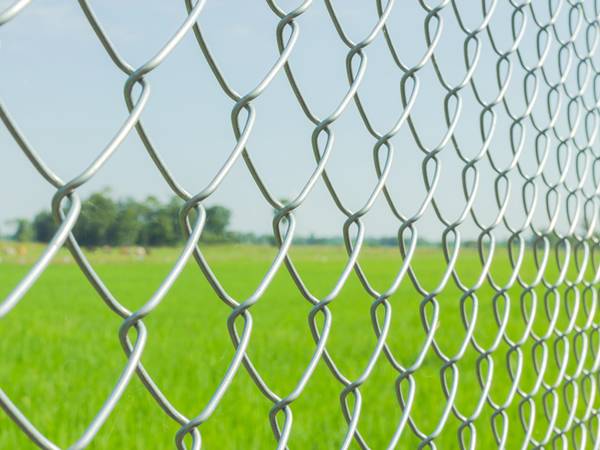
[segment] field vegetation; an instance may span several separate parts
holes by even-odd
[[[0,386],[40,430],[62,447],[75,441],[102,404],[126,361],[117,337],[121,319],[107,308],[66,251],[62,250],[18,306],[0,321]],[[195,263],[191,260],[160,306],[145,321],[150,333],[142,361],[172,403],[190,418],[201,411],[219,383],[234,353],[225,322],[231,309],[217,298]],[[258,303],[250,309],[255,322],[248,352],[265,381],[281,397],[292,391],[315,349],[307,321],[311,305],[304,299],[283,267]],[[201,427],[204,449],[258,449],[275,447],[267,416],[272,404],[264,398],[242,367],[213,417]],[[93,443],[91,449],[137,448],[156,449],[171,448],[178,425],[165,416],[136,377]],[[132,311],[148,300],[170,269],[178,253],[175,248],[153,248],[143,254],[108,247],[87,250],[90,260],[114,295]],[[335,380],[322,361],[300,398],[291,405],[295,420],[289,447],[301,449],[329,449],[339,447],[346,428],[338,400],[343,386]],[[350,379],[360,376],[376,343],[369,312],[373,298],[368,296],[354,274],[330,306],[333,316],[333,327],[327,347],[342,372]],[[385,448],[393,434],[401,413],[393,385],[399,374],[382,355],[362,390],[363,404],[359,428],[372,449]],[[251,294],[270,265],[277,249],[268,246],[206,245],[205,255],[217,276],[232,296],[242,301]],[[390,300],[393,311],[388,343],[397,360],[407,366],[414,363],[425,338],[420,312],[423,299],[407,277]],[[292,248],[291,255],[311,292],[322,298],[333,288],[347,258],[343,247],[300,246]],[[412,418],[423,433],[433,432],[446,404],[440,378],[441,360],[430,350],[415,377],[417,390]],[[539,286],[533,296],[522,297],[520,288],[511,289],[500,308],[508,308],[511,319],[505,334],[515,342],[527,329],[522,310],[535,314],[533,332],[543,334],[550,324],[545,308],[556,300],[561,314],[556,326],[565,329],[569,301],[544,297],[547,291]],[[436,341],[448,356],[458,351],[466,332],[460,316],[460,292],[452,280],[438,299],[441,317],[436,333]],[[0,243],[0,299],[5,297],[27,271],[43,248],[43,244]],[[390,248],[365,248],[359,259],[373,286],[380,291],[387,289],[402,261],[398,251]],[[476,372],[478,354],[471,345],[457,366],[460,374],[456,405],[462,414],[471,415],[482,395]],[[472,310],[477,306],[475,338],[483,348],[490,346],[499,331],[493,308],[494,291],[487,285],[464,305]],[[445,265],[440,248],[419,248],[412,265],[422,287],[431,290],[440,282]],[[512,384],[507,367],[508,346],[505,340],[495,353],[491,399],[503,404]],[[4,414],[0,414],[0,449],[34,449],[26,437]],[[482,268],[476,251],[463,250],[456,270],[465,285],[474,283]],[[524,439],[518,409],[524,398],[518,393],[507,411],[510,449]],[[475,424],[479,448],[494,447],[490,421],[493,410],[487,404]],[[535,378],[532,339],[521,347],[525,366],[518,385],[525,392],[533,388]],[[566,351],[554,334],[545,346],[548,353],[548,367],[543,381],[551,383],[559,373],[555,359]],[[543,411],[542,395],[536,397],[536,411],[522,405],[524,421],[532,414],[536,420],[534,438],[541,438],[549,425]],[[506,249],[499,247],[491,273],[498,284],[505,283],[511,274]],[[457,448],[458,421],[452,414],[444,431],[435,441],[439,449]],[[414,448],[418,441],[408,426],[398,448]],[[528,259],[520,272],[524,280],[532,281],[536,272],[532,257]],[[560,410],[556,426],[567,423],[565,400],[559,390]],[[587,402],[580,388],[576,413],[580,417]],[[576,322],[581,325],[585,319],[584,309],[578,308]],[[566,373],[573,373],[576,361],[570,358]],[[545,276],[550,280],[557,275],[554,267]],[[591,365],[590,351],[585,358],[586,368]]]

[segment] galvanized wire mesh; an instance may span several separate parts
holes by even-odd
[[[56,189],[51,208],[60,226],[38,262],[0,304],[0,315],[5,321],[64,244],[107,307],[122,319],[119,336],[127,361],[109,397],[80,438],[68,448],[88,447],[117,404],[133,377],[138,377],[168,418],[181,426],[175,438],[177,448],[185,448],[184,439],[191,436],[192,448],[201,448],[201,425],[212,417],[237,372],[247,371],[258,389],[272,404],[270,420],[277,448],[286,448],[291,434],[293,403],[302,395],[319,362],[324,362],[340,386],[341,412],[348,425],[340,447],[370,447],[360,430],[361,388],[381,359],[397,372],[396,392],[400,418],[388,446],[396,448],[403,435],[412,433],[423,447],[433,447],[452,416],[459,422],[456,445],[466,449],[477,446],[476,423],[486,408],[493,412],[486,428],[499,448],[506,447],[509,431],[519,426],[523,432],[522,447],[599,448],[598,401],[598,214],[600,181],[598,51],[600,7],[594,0],[482,0],[479,5],[479,22],[467,27],[463,11],[456,1],[442,0],[435,4],[418,0],[424,19],[423,36],[427,48],[418,61],[406,64],[402,49],[411,43],[394,40],[391,12],[404,7],[402,2],[375,0],[378,19],[360,40],[351,40],[332,0],[324,0],[330,23],[347,50],[345,92],[328,116],[318,117],[303,94],[290,59],[299,38],[302,15],[314,5],[308,0],[286,10],[272,0],[266,0],[277,24],[276,41],[280,54],[253,90],[237,92],[222,73],[198,22],[207,0],[186,0],[187,17],[161,50],[137,68],[124,61],[86,0],[78,2],[100,44],[123,76],[128,117],[96,158],[73,179],[63,181],[37,154],[1,102],[1,120],[38,173]],[[91,180],[134,130],[170,188],[185,202],[179,218],[188,239],[176,263],[152,297],[137,311],[129,311],[111,292],[89,262],[71,232],[82,209],[78,189]],[[185,36],[192,33],[222,90],[231,100],[231,122],[236,141],[225,162],[200,192],[189,192],[179,184],[155,148],[140,118],[150,97],[147,75],[162,64]],[[193,417],[186,417],[171,404],[141,362],[148,334],[143,319],[154,311],[191,258],[221,300],[232,309],[226,324],[236,353],[208,403]],[[272,225],[278,251],[257,289],[247,298],[234,298],[210,268],[199,243],[206,217],[204,203],[217,191],[235,163],[242,159],[265,200],[276,210]],[[308,318],[314,344],[312,356],[292,392],[275,393],[263,379],[247,353],[252,337],[252,306],[258,303],[278,271],[288,271],[302,296],[312,305]],[[255,102],[282,72],[313,131],[311,143],[315,164],[312,172],[292,201],[282,203],[271,192],[253,162],[247,144],[256,119]],[[310,291],[289,252],[295,234],[295,214],[319,180],[323,181],[337,208],[346,217],[343,232],[348,259],[332,290],[322,297]],[[371,299],[371,317],[376,344],[360,376],[350,380],[339,368],[327,348],[333,319],[329,307],[351,276],[356,276]],[[373,169],[378,178],[362,207],[352,210],[344,203],[328,173],[328,160],[334,150],[334,123],[351,108],[357,111],[372,140]],[[397,221],[396,233],[402,262],[390,287],[376,291],[358,260],[365,238],[364,218],[381,197]],[[401,96],[398,115],[389,129],[376,129],[360,93],[371,43],[382,36],[396,68]],[[410,365],[400,363],[387,343],[394,305],[390,298],[402,283],[410,283],[419,295],[423,338]],[[431,210],[444,229],[440,237],[445,263],[443,275],[434,289],[425,290],[413,268],[420,220]],[[445,403],[435,428],[426,433],[415,418],[417,377],[427,355],[437,357]],[[445,132],[435,145],[425,145],[426,130],[414,123],[412,109],[428,85],[421,83],[421,71],[431,67],[444,94]],[[388,187],[391,169],[407,151],[420,151],[424,195],[417,210],[409,215]],[[454,354],[446,354],[435,335],[441,319],[438,298],[450,285],[462,292],[456,300],[463,324],[461,345]],[[455,177],[464,194],[462,212],[456,217],[445,217],[437,195],[443,153],[455,153],[463,165]],[[461,225],[468,220],[475,224],[481,273],[473,283],[466,283],[455,268],[461,252]],[[467,351],[475,351],[479,401],[473,409],[463,411],[456,403],[462,359]],[[452,43],[462,76],[452,83],[438,62],[446,14],[450,14],[462,31],[462,39]],[[58,449],[1,389],[0,406],[31,440],[41,448]],[[479,136],[476,149],[462,142],[455,131],[463,117],[461,107],[467,92],[477,100],[478,122],[470,124]],[[484,345],[476,338],[478,305],[484,301],[492,304],[497,327],[492,342]],[[506,236],[511,275],[505,283],[496,280],[489,269],[497,256],[499,236]],[[484,51],[495,62],[495,95],[483,96],[477,75]],[[494,217],[488,221],[475,205],[482,184],[492,187],[495,194]],[[491,23],[500,2],[510,13],[504,27],[510,30],[511,41],[500,43]],[[497,362],[503,363],[511,381],[506,396],[499,398],[491,390]],[[0,13],[0,26],[17,20],[30,1],[20,0]],[[392,140],[403,129],[412,135],[411,148],[396,149]],[[536,376],[532,386],[521,383],[524,364],[533,364]],[[520,338],[509,337],[507,326],[516,319],[526,324]],[[532,256],[536,276],[528,280],[523,275],[524,261]],[[543,311],[548,325],[543,333],[534,330],[535,316]],[[518,404],[519,422],[510,422],[506,409]],[[511,157],[505,162],[497,158],[498,146],[509,149]],[[509,122],[508,133],[500,135],[496,123],[501,119]],[[511,301],[518,305],[519,318],[509,315]],[[480,297],[483,286],[493,289],[493,297]],[[519,210],[522,221],[509,220],[510,211]],[[481,177],[482,166],[490,167],[494,177]],[[557,420],[559,410],[567,412],[565,421]],[[556,377],[548,377],[551,364],[556,370]],[[534,157],[533,167],[522,161]]]

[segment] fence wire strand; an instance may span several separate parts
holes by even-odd
[[[72,179],[63,180],[44,162],[0,101],[0,118],[35,170],[55,189],[51,210],[60,226],[38,261],[0,304],[0,318],[6,318],[44,272],[59,249],[66,246],[91,285],[110,310],[122,319],[118,336],[127,360],[112,391],[80,437],[67,448],[80,450],[90,444],[136,375],[165,414],[180,426],[175,438],[177,449],[202,448],[201,425],[210,420],[237,373],[244,370],[272,406],[269,417],[277,449],[287,449],[293,425],[292,409],[321,361],[339,384],[341,412],[347,425],[340,448],[371,448],[361,429],[362,391],[376,364],[384,362],[396,373],[395,390],[400,416],[387,448],[397,447],[402,437],[412,433],[422,447],[436,448],[436,440],[452,420],[459,421],[457,447],[476,448],[476,423],[486,409],[493,411],[487,427],[498,448],[506,448],[510,426],[523,428],[522,448],[600,448],[597,393],[600,358],[597,308],[600,277],[598,227],[600,180],[598,43],[600,32],[600,5],[593,0],[502,1],[510,10],[510,42],[499,42],[493,19],[501,0],[484,0],[469,6],[480,9],[479,23],[469,25],[456,0],[442,0],[434,4],[420,0],[426,49],[417,61],[409,64],[401,54],[405,41],[394,39],[392,12],[404,9],[403,2],[374,0],[377,17],[364,35],[352,40],[333,0],[324,0],[328,22],[346,50],[344,92],[326,116],[318,117],[304,93],[291,58],[301,34],[302,15],[314,6],[312,0],[299,1],[295,8],[284,9],[273,0],[266,0],[276,23],[277,57],[252,90],[238,93],[225,77],[203,33],[200,20],[207,0],[185,0],[186,18],[155,55],[136,68],[121,55],[87,0],[79,0],[79,7],[116,70],[122,72],[127,117],[91,163]],[[179,219],[187,240],[177,260],[158,289],[137,311],[130,311],[113,294],[89,262],[72,232],[82,208],[78,190],[91,181],[131,134],[136,134],[170,189],[185,202]],[[235,353],[208,402],[189,418],[173,406],[141,362],[148,334],[143,320],[159,305],[190,259],[194,261],[218,297],[231,309],[226,325]],[[175,179],[141,118],[150,97],[148,75],[162,65],[186,35],[191,35],[224,95],[231,99],[231,124],[235,142],[227,158],[201,191],[189,192]],[[235,298],[213,272],[199,243],[206,220],[205,205],[241,159],[267,203],[276,210],[272,225],[278,251],[257,287],[248,298]],[[252,310],[279,271],[287,271],[310,306],[308,321],[314,344],[310,360],[290,391],[276,393],[264,379],[248,354],[253,325]],[[315,164],[309,177],[291,200],[283,203],[272,193],[253,160],[249,145],[257,115],[255,103],[281,73],[312,130],[311,143]],[[290,253],[296,227],[295,213],[321,180],[336,207],[345,218],[342,231],[348,257],[328,295],[316,295],[305,282]],[[329,306],[354,274],[371,300],[370,312],[375,345],[357,377],[344,374],[327,348],[333,317]],[[372,141],[373,170],[377,178],[359,208],[350,210],[329,174],[327,164],[334,149],[335,122],[354,108]],[[402,262],[386,290],[375,290],[359,260],[366,233],[364,218],[381,199],[396,220],[398,244]],[[383,38],[399,83],[401,101],[389,129],[377,128],[361,93],[370,47],[377,38]],[[390,299],[403,283],[410,283],[420,297],[420,319],[424,337],[410,364],[401,364],[388,343],[393,305]],[[421,171],[426,192],[415,212],[409,215],[389,186],[393,164],[402,164],[403,150],[395,147],[393,138],[405,130],[422,156]],[[432,212],[444,229],[440,237],[445,263],[443,274],[435,288],[426,290],[414,267],[420,219]],[[425,430],[415,417],[418,373],[432,353],[441,364],[439,379],[446,404],[433,428]],[[414,119],[414,107],[422,91],[429,88],[422,71],[431,68],[443,93],[444,132],[437,142],[426,144],[424,129]],[[441,320],[440,295],[450,288],[460,290],[461,346],[450,354],[435,335]],[[460,182],[464,206],[456,217],[447,217],[438,194],[444,154],[453,153],[461,162]],[[461,278],[456,266],[461,250],[461,225],[467,221],[475,223],[480,273],[470,285]],[[463,71],[458,80],[452,80],[439,61],[445,18],[450,13],[463,35],[453,46]],[[59,449],[0,388],[0,407],[39,448]],[[478,402],[469,411],[458,406],[460,364],[467,351],[475,352]],[[476,99],[479,117],[472,125],[479,138],[478,149],[462,141],[457,132],[466,95]],[[490,271],[498,246],[496,230],[506,230],[511,275],[502,283]],[[492,302],[497,331],[491,342],[484,345],[476,336],[479,303]],[[484,53],[495,61],[495,93],[487,97],[476,74]],[[481,183],[492,183],[495,196],[494,215],[491,219],[475,205]],[[31,1],[20,0],[0,12],[0,26],[18,20]],[[494,366],[505,363],[510,383],[504,396],[493,393]],[[510,152],[510,159],[498,157],[497,123],[501,115],[509,120],[509,136],[499,140]],[[526,328],[520,336],[510,338],[507,328],[516,307]],[[533,323],[542,303],[549,326],[542,334],[534,330]],[[534,366],[535,381],[524,386],[521,377],[528,358]],[[521,271],[528,257],[534,261],[535,275],[527,280]],[[520,423],[509,423],[508,408],[517,405]],[[522,210],[524,219],[518,223],[510,220],[510,209]],[[489,163],[494,177],[483,180],[481,165]],[[484,285],[494,290],[493,298],[480,298]],[[525,164],[523,154],[534,155],[536,165]],[[527,38],[535,54],[533,58],[523,49]],[[550,364],[558,368],[555,379],[547,377]],[[561,233],[557,224],[566,219],[568,231]],[[565,421],[558,420],[560,407],[567,411]],[[541,403],[546,422],[537,420]],[[555,276],[547,269],[554,263],[559,270]],[[513,98],[514,89],[521,89],[521,99]],[[566,325],[559,327],[559,318],[566,314]],[[509,194],[520,186],[520,197]],[[541,215],[545,217],[542,226],[535,221]],[[532,146],[525,135],[533,136]]]

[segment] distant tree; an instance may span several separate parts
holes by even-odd
[[[81,212],[73,231],[78,241],[82,246],[123,245],[170,246],[182,241],[183,235],[179,222],[179,218],[182,202],[177,196],[164,203],[152,195],[142,202],[130,198],[115,202],[109,195],[109,190],[90,195],[82,204]],[[227,231],[232,213],[225,207],[216,205],[207,209],[206,226],[202,238],[205,242],[232,242],[241,239],[238,234]],[[36,241],[47,242],[51,239],[57,228],[51,213],[43,211],[36,215],[29,227],[26,220],[18,221],[14,239],[35,239]],[[255,236],[246,236],[250,241],[262,239]],[[194,223],[194,211],[189,218]]]
[[[33,227],[32,223],[25,219],[18,219],[14,222],[16,223],[16,228],[15,232],[12,237],[13,240],[21,242],[29,242],[33,241],[35,236]]]
[[[164,245],[174,245],[180,240],[182,236],[179,230],[178,217],[180,205],[180,201],[175,198],[171,199],[166,205],[161,205],[159,201],[154,197],[149,197],[144,204],[146,211],[144,219],[145,225],[140,234],[139,243],[143,245],[155,246]]]
[[[109,237],[109,231],[112,225],[116,221],[117,215],[117,206],[113,200],[107,195],[107,191],[93,194],[83,202],[80,216],[74,228],[74,233],[79,243],[85,246],[97,246],[110,244]]]
[[[168,203],[164,205],[163,209],[165,214],[169,216],[172,222],[172,227],[175,241],[174,239],[173,243],[181,241],[183,237],[181,230],[179,218],[181,208],[184,204],[180,198],[174,196],[170,199]]]
[[[32,224],[33,226],[34,237],[35,241],[40,242],[49,242],[57,230],[57,226],[53,218],[51,213],[47,211],[42,211],[35,216]]]
[[[230,210],[222,206],[216,205],[206,209],[207,216],[206,218],[205,231],[214,235],[219,236],[224,236],[230,221],[231,215]]]
[[[116,217],[114,221],[110,226],[107,232],[107,239],[109,244],[117,246],[128,245],[132,245],[139,242],[141,231],[144,225],[144,218],[147,213],[146,206],[132,199],[127,199],[118,203]]]

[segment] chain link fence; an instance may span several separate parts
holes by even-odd
[[[424,32],[413,39],[425,42],[426,52],[409,64],[402,52],[412,43],[394,38],[393,10],[403,12],[404,2],[373,0],[378,18],[363,37],[352,40],[333,0],[324,0],[330,26],[347,49],[345,93],[327,116],[317,116],[296,76],[292,57],[301,33],[302,16],[315,5],[309,0],[284,8],[273,0],[266,1],[277,24],[275,37],[279,55],[252,90],[238,93],[223,74],[199,23],[207,0],[186,0],[187,18],[155,55],[136,68],[121,56],[87,0],[79,0],[79,7],[116,70],[123,73],[125,103],[130,114],[93,161],[72,179],[63,180],[34,150],[4,104],[0,103],[0,118],[35,170],[55,189],[51,210],[60,226],[41,257],[0,304],[0,318],[10,322],[10,314],[64,245],[68,248],[81,271],[111,311],[122,319],[118,337],[127,360],[111,393],[84,432],[69,448],[78,449],[90,445],[135,376],[139,378],[165,416],[181,426],[175,437],[177,448],[202,448],[202,424],[210,420],[237,373],[244,370],[272,406],[269,418],[277,448],[286,448],[293,428],[292,409],[321,362],[339,384],[341,412],[347,425],[340,447],[370,448],[361,430],[362,389],[377,364],[386,363],[396,372],[395,390],[400,417],[387,447],[398,447],[402,437],[412,433],[422,447],[436,448],[436,439],[447,429],[450,419],[457,421],[456,447],[476,448],[478,433],[490,433],[498,448],[505,448],[512,429],[523,430],[522,447],[600,448],[598,396],[598,301],[599,263],[598,216],[600,180],[598,43],[600,35],[600,5],[595,0],[484,0],[467,5],[453,0],[417,1]],[[187,241],[166,279],[142,307],[130,312],[110,291],[85,256],[72,232],[82,208],[78,190],[92,179],[130,135],[136,134],[171,190],[185,202],[179,217]],[[224,163],[200,191],[188,192],[176,179],[154,145],[141,118],[151,94],[147,75],[162,65],[186,35],[192,35],[224,94],[231,100],[231,124],[235,140]],[[193,260],[218,297],[231,308],[227,326],[235,353],[209,401],[192,417],[187,417],[172,405],[141,362],[148,335],[144,320],[159,305],[188,262]],[[276,211],[272,223],[278,252],[255,291],[248,298],[234,298],[213,272],[199,243],[206,217],[205,202],[213,196],[238,160],[243,161],[266,202]],[[282,395],[273,392],[247,353],[252,340],[252,308],[262,297],[278,271],[287,271],[311,308],[307,318],[314,343],[311,357],[293,390]],[[313,171],[291,201],[282,202],[272,193],[254,163],[248,144],[258,114],[254,103],[282,73],[312,130]],[[318,182],[323,182],[337,209],[344,215],[343,235],[348,259],[333,288],[323,297],[312,292],[290,254],[296,227],[296,214]],[[372,332],[376,338],[370,357],[358,377],[351,378],[340,369],[327,347],[333,319],[330,307],[350,277],[357,277],[371,301]],[[361,208],[349,209],[328,172],[328,160],[334,151],[335,121],[353,109],[372,138],[373,170],[378,178]],[[400,266],[392,283],[384,290],[375,289],[359,261],[366,234],[364,218],[381,199],[395,218]],[[382,38],[395,68],[401,101],[388,129],[376,128],[361,91],[371,44]],[[400,362],[388,344],[394,295],[401,284],[410,284],[418,297],[423,340],[414,340],[414,359],[408,364]],[[426,290],[413,266],[423,216],[432,212],[443,229],[439,239],[446,266],[436,288]],[[418,374],[430,354],[436,357],[445,404],[432,429],[425,430],[415,417]],[[412,214],[403,209],[403,198],[388,189],[393,165],[402,165],[407,152],[420,152],[424,195]],[[421,74],[432,67],[439,88],[443,89],[444,133],[434,145],[427,145],[427,127],[413,121],[413,108],[432,86]],[[436,335],[442,316],[438,298],[451,287],[461,293],[454,299],[461,316],[461,346],[449,355]],[[455,153],[462,167],[453,175],[463,194],[461,212],[456,218],[445,215],[438,193],[443,154]],[[461,225],[474,223],[480,272],[472,283],[461,278],[456,266],[465,245],[461,243]],[[13,422],[40,448],[58,449],[1,389],[0,405]],[[457,401],[465,352],[475,352],[476,384],[467,388],[479,394],[477,405],[465,411]],[[480,304],[490,304],[496,326],[491,341],[483,343],[477,336]],[[475,138],[467,144],[455,130],[467,119],[462,109],[466,95],[475,99],[478,119],[467,124]],[[0,13],[0,26],[17,22],[31,1],[18,0]],[[501,283],[491,271],[501,247],[507,251],[510,276]],[[451,49],[459,77],[449,77],[439,61],[441,42]],[[505,395],[496,395],[491,387],[501,364],[508,375]],[[495,200],[482,212],[475,204],[481,189],[493,190]],[[449,42],[443,28],[448,19],[456,22],[463,36]],[[517,338],[506,331],[515,320],[526,324]],[[483,64],[494,69],[494,80],[477,78]],[[535,375],[532,383],[522,382],[524,366],[532,365]],[[410,133],[410,145],[394,145],[396,135]],[[528,279],[523,272],[530,259],[534,275]],[[404,195],[415,195],[401,179]],[[494,19],[500,9],[506,13],[502,22]],[[506,414],[510,407],[517,407],[518,417]],[[518,222],[509,218],[515,210],[522,216]],[[543,316],[545,329],[533,326]],[[484,165],[493,176],[481,176]],[[506,148],[510,158],[497,157]],[[507,38],[498,39],[499,27]]]

